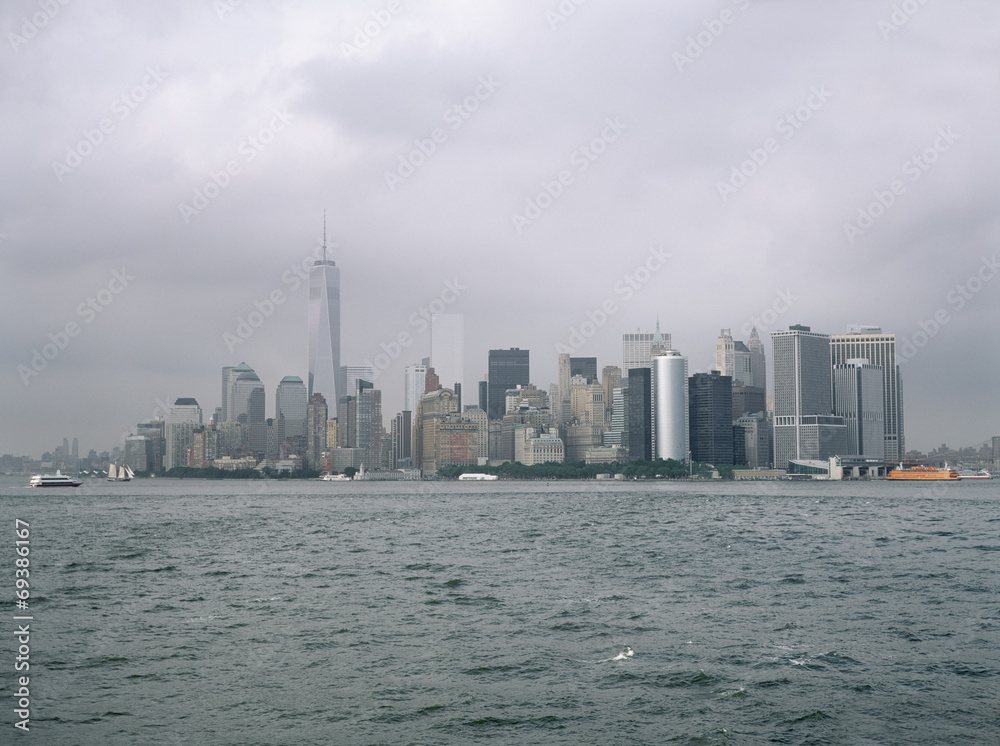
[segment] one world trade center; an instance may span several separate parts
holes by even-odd
[[[335,411],[341,393],[339,389],[340,357],[340,270],[333,261],[327,259],[326,250],[325,223],[324,219],[323,259],[316,261],[309,270],[309,299],[308,306],[309,340],[308,394],[310,399],[314,393],[322,394],[331,410]]]

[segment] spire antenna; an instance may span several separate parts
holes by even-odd
[[[323,259],[325,263],[327,260],[327,253],[326,230],[326,209],[324,209],[323,224]]]

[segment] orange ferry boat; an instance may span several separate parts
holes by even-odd
[[[940,469],[932,467],[922,466],[915,466],[908,468],[904,468],[902,466],[889,472],[886,478],[892,480],[957,480],[960,478],[957,470],[945,469]]]

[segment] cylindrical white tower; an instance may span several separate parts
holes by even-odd
[[[669,350],[652,358],[652,380],[653,458],[687,460],[688,442],[688,404],[687,359],[674,350]]]

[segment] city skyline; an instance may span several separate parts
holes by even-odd
[[[622,333],[650,333],[656,320],[695,374],[713,369],[719,328],[746,342],[754,325],[768,351],[771,333],[797,323],[836,336],[853,324],[871,324],[895,335],[906,400],[906,448],[983,443],[1000,430],[1000,408],[990,384],[1000,360],[995,331],[1000,312],[996,163],[995,29],[1000,11],[993,3],[925,4],[893,22],[893,2],[792,6],[739,1],[712,6],[584,5],[482,3],[475,10],[388,4],[343,9],[309,1],[287,9],[180,1],[167,11],[111,1],[115,25],[70,3],[38,26],[35,5],[0,10],[8,84],[1,89],[8,158],[0,210],[3,326],[0,453],[38,454],[75,435],[83,451],[120,446],[138,422],[166,414],[177,398],[195,398],[209,415],[220,399],[219,370],[246,361],[258,373],[269,401],[285,375],[308,380],[309,269],[323,257],[322,214],[329,208],[328,252],[341,274],[341,365],[372,365],[387,420],[402,407],[403,368],[430,356],[430,319],[435,313],[464,315],[464,403],[473,403],[491,349],[530,349],[533,384],[556,383],[559,352],[621,366]]]

